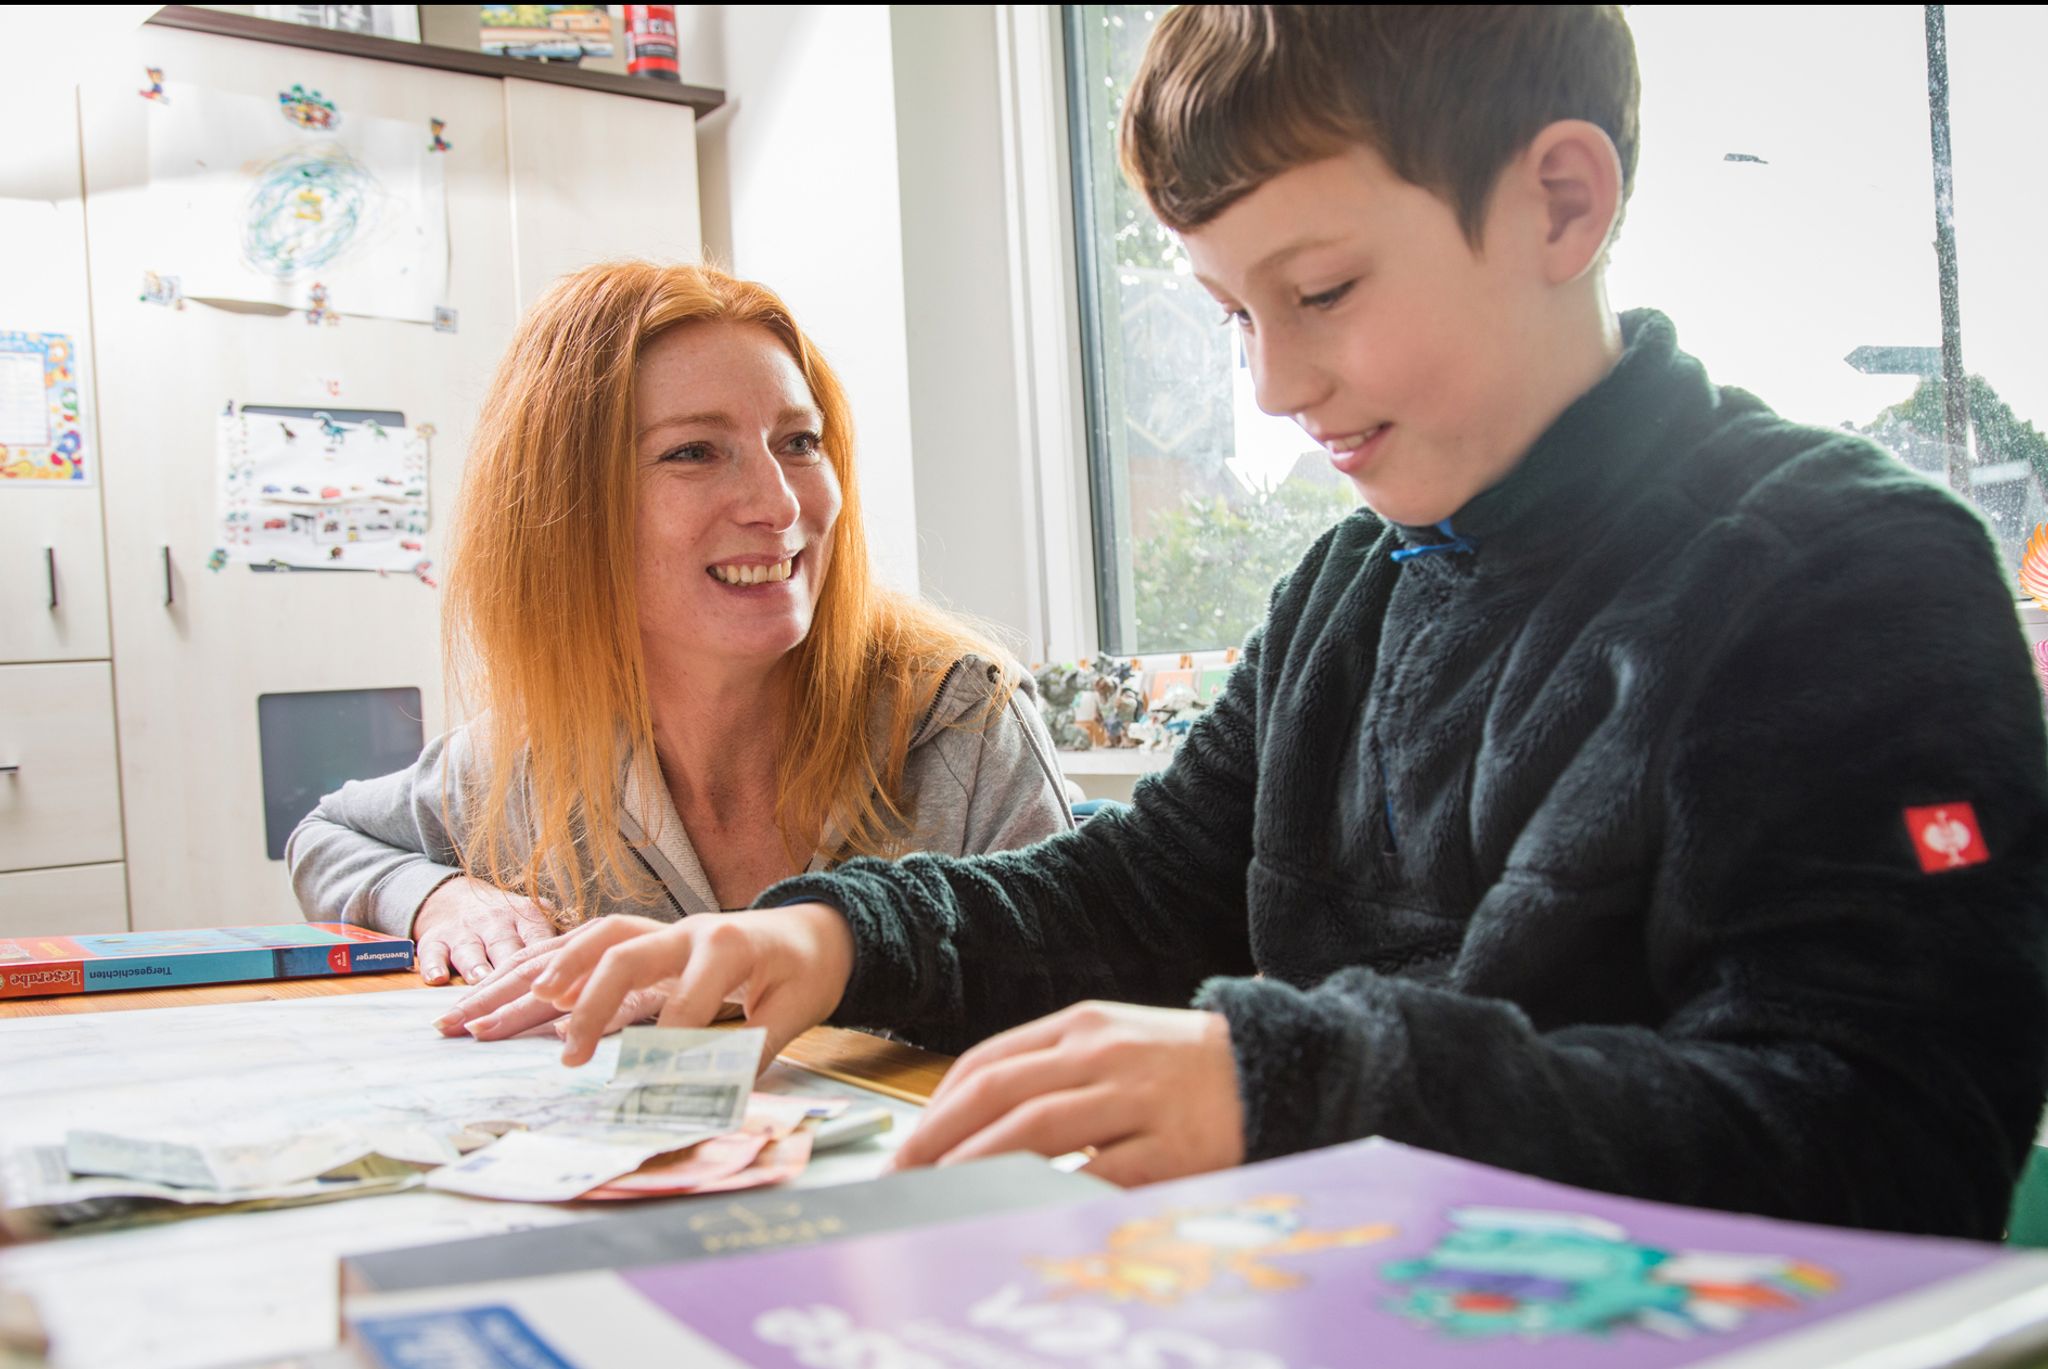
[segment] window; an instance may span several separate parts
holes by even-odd
[[[1643,78],[1643,149],[1637,186],[1611,260],[1610,291],[1618,309],[1650,304],[1672,316],[1682,345],[1721,383],[1749,389],[1790,419],[1867,433],[1931,478],[1968,492],[2015,569],[2029,531],[2047,518],[2048,442],[2037,426],[2048,421],[2048,275],[2036,246],[2048,212],[2048,188],[2036,170],[2048,99],[2028,73],[2048,45],[2048,15],[2038,7],[1872,6],[1853,11],[1814,7],[1630,7]],[[1953,434],[1946,411],[1945,350],[1967,378]],[[1945,166],[1952,176],[1952,223],[1938,230],[1935,183]],[[1948,156],[1935,142],[1945,113]]]
[[[1642,146],[1637,185],[1611,258],[1610,291],[1617,308],[1658,307],[1718,382],[1748,388],[1793,420],[1861,431],[1978,504],[2015,568],[2031,528],[2048,519],[2048,278],[2035,243],[2048,219],[2048,180],[2035,173],[2048,99],[2031,68],[2048,46],[2048,12],[2037,7],[1899,6],[1836,10],[1830,7],[1629,7],[1643,75]],[[1259,413],[1235,333],[1191,275],[1184,254],[1118,172],[1114,140],[1120,104],[1162,6],[1066,6],[1064,14],[1100,646],[1114,656],[1234,647],[1262,615],[1267,591],[1322,530],[1355,505],[1350,488],[1294,423]],[[1937,169],[1953,177],[1951,231],[1936,234]],[[1963,403],[1950,415],[1942,369],[1961,360]],[[1945,111],[1948,156],[1934,146]]]
[[[1101,650],[1113,657],[1236,647],[1263,616],[1268,592],[1324,529],[1357,504],[1350,486],[1295,423],[1259,412],[1237,333],[1197,282],[1176,239],[1162,227],[1117,170],[1115,120],[1161,6],[1067,6],[1067,57],[1084,358]]]

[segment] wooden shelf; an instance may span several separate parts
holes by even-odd
[[[159,11],[148,22],[155,25],[489,77],[534,80],[630,97],[689,105],[700,120],[726,103],[723,90],[580,69],[572,65],[510,58],[456,48],[339,31],[175,4]]]

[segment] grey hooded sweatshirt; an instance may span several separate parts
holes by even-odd
[[[406,937],[423,900],[440,884],[462,873],[458,851],[469,830],[463,795],[479,759],[467,725],[433,740],[408,769],[374,779],[347,783],[302,820],[288,839],[285,856],[297,897],[308,920],[347,922]],[[903,780],[913,826],[906,849],[957,856],[1019,848],[1074,827],[1030,675],[1012,664],[1006,673],[1014,689],[1000,714],[987,713],[995,691],[1005,682],[1004,666],[969,654],[954,662],[910,741]],[[716,909],[719,905],[665,787],[643,766],[622,766],[621,832],[665,891],[666,900],[651,906],[596,897],[596,914],[628,912],[668,919]],[[822,857],[810,869],[830,868]]]

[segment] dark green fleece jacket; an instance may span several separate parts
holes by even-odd
[[[857,936],[857,965],[837,1017],[950,1050],[1086,997],[1211,1008],[1229,1019],[1253,1159],[1373,1134],[1570,1183],[1652,1198],[1838,1224],[1996,1238],[2048,1088],[2048,745],[2009,584],[1981,521],[1961,502],[1860,438],[1786,423],[1749,394],[1713,386],[1659,314],[1624,319],[1625,353],[1610,375],[1563,414],[1511,474],[1436,530],[1390,526],[1363,510],[1331,529],[1282,583],[1222,698],[1128,810],[1022,851],[971,859],[865,860],[773,887],[764,904],[814,897],[842,908]]]

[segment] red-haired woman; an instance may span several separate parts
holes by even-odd
[[[412,768],[332,793],[294,831],[285,855],[305,914],[415,936],[426,980],[480,979],[523,949],[600,915],[624,910],[661,917],[746,906],[771,882],[857,854],[979,853],[1023,846],[1072,825],[1028,676],[959,623],[873,583],[846,396],[832,371],[772,291],[707,268],[627,262],[590,267],[558,281],[523,321],[486,400],[465,475],[448,579],[446,651],[452,687],[479,709],[475,720],[430,743]],[[449,1025],[490,1037],[532,1025],[532,1007]]]

